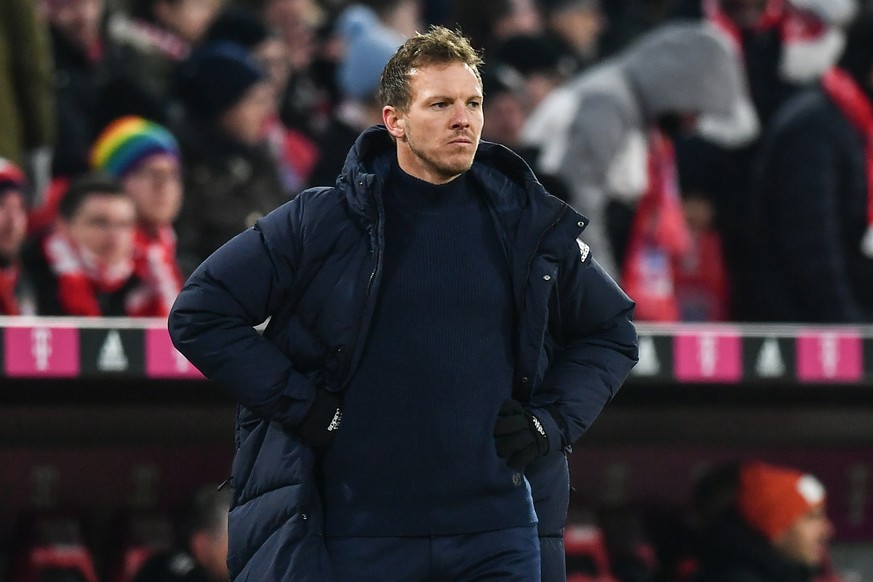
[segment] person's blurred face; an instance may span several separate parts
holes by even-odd
[[[554,30],[571,45],[577,54],[585,58],[593,58],[597,55],[598,41],[604,29],[604,17],[598,8],[589,8],[585,7],[561,11],[549,20],[550,27]]]
[[[164,0],[155,4],[155,15],[159,22],[172,30],[189,42],[194,43],[199,41],[214,18],[221,6],[220,0],[180,0],[174,1]]]
[[[257,47],[254,53],[254,57],[267,74],[274,91],[274,95],[278,98],[283,94],[288,84],[291,71],[291,62],[287,45],[283,40],[277,37],[270,37]]]
[[[760,20],[763,16],[770,0],[720,0],[720,6],[725,15],[739,27],[742,29],[749,29],[754,27]]]
[[[833,526],[826,513],[825,506],[821,505],[803,516],[774,542],[778,550],[791,559],[812,568],[819,566],[825,558],[829,541],[833,533]]]
[[[48,20],[71,42],[84,51],[91,50],[100,38],[100,27],[105,5],[103,0],[46,0],[45,9]]]
[[[272,85],[265,80],[254,84],[234,106],[223,113],[219,119],[219,124],[226,133],[241,142],[253,145],[264,140],[267,122],[275,112],[276,100]]]
[[[513,147],[517,144],[520,133],[525,120],[524,108],[519,98],[510,92],[505,91],[489,97],[484,109],[484,124],[483,135],[485,139]]]
[[[27,224],[27,215],[23,196],[19,191],[13,188],[8,188],[0,191],[0,257],[8,262],[16,260],[26,236]]]
[[[136,207],[138,220],[144,224],[155,227],[171,224],[178,214],[182,201],[183,192],[181,175],[178,159],[170,154],[160,153],[148,157],[124,177],[123,182],[124,189],[132,199]]]
[[[61,224],[73,242],[94,256],[101,266],[114,266],[133,257],[136,212],[132,200],[127,196],[112,194],[96,193],[86,198],[72,217]]]
[[[472,68],[459,62],[446,65],[431,65],[412,70],[409,76],[411,97],[407,112],[390,105],[383,108],[383,121],[391,134],[396,140],[399,165],[406,173],[430,183],[439,184],[450,181],[471,167],[481,136],[484,120],[482,107],[483,97],[481,82]]]

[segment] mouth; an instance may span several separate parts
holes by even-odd
[[[464,137],[457,137],[449,142],[450,145],[472,145],[473,143],[472,138]]]

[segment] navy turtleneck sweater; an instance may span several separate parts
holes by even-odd
[[[434,185],[409,176],[395,165],[383,193],[385,212],[385,247],[382,279],[374,319],[361,364],[345,393],[343,424],[324,461],[326,534],[330,536],[414,536],[470,533],[533,524],[536,520],[527,483],[497,456],[492,431],[500,403],[510,395],[513,366],[512,345],[513,303],[508,264],[487,208],[466,174],[445,185]]]

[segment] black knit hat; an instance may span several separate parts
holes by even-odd
[[[213,120],[238,103],[244,95],[253,85],[267,78],[265,72],[260,69],[248,51],[240,45],[234,43],[218,42],[208,44],[195,51],[180,67],[178,82],[178,94],[188,114],[206,120]]]

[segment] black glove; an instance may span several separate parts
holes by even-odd
[[[517,401],[512,399],[507,399],[501,405],[494,430],[494,434],[498,456],[507,459],[507,464],[510,468],[521,471],[534,460],[548,452],[548,437],[540,421]]]
[[[316,389],[315,399],[309,410],[297,428],[297,433],[317,452],[324,452],[332,442],[337,431],[340,427],[342,417],[341,400],[337,395],[324,389]]]

